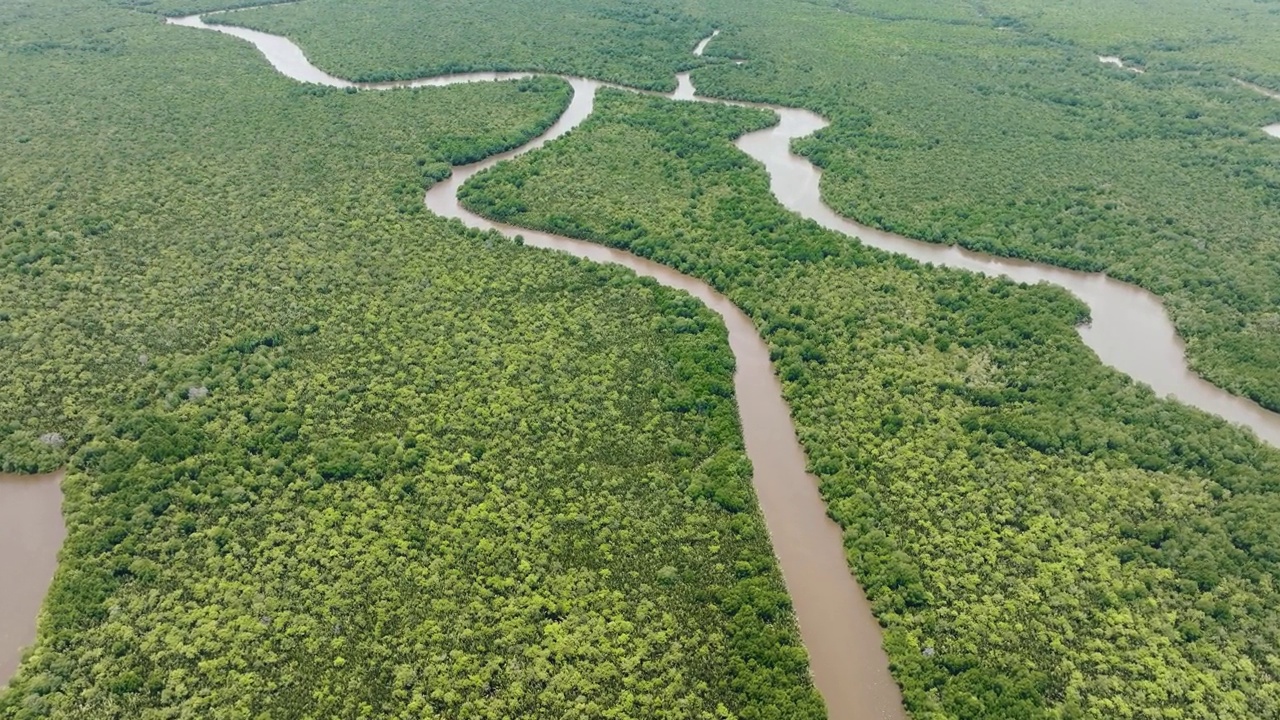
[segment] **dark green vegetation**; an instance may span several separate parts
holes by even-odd
[[[675,89],[674,73],[701,64],[689,51],[714,27],[709,21],[692,18],[671,0],[543,0],[512,3],[507,0],[445,0],[426,3],[415,0],[381,0],[375,7],[343,0],[308,0],[298,4],[213,17],[210,21],[234,23],[291,37],[323,68],[339,76],[364,81],[406,79],[473,70],[545,70],[600,79],[664,92]]]
[[[36,651],[0,704],[0,717],[478,717],[703,717],[820,715],[754,507],[732,413],[722,329],[681,295],[434,220],[419,210],[420,190],[457,163],[515,144],[547,124],[565,102],[563,83],[543,81],[377,95],[317,91],[275,77],[248,46],[78,2],[9,4],[0,14],[0,356],[0,460],[26,471],[68,462],[69,541]],[[769,121],[761,114],[604,94],[598,118],[566,141],[476,181],[468,201],[491,215],[627,247],[707,279],[752,313],[768,339],[833,515],[846,527],[850,562],[875,602],[906,698],[918,718],[1254,718],[1280,715],[1277,453],[1219,422],[1165,401],[1095,363],[1072,330],[1083,309],[1060,292],[929,269],[865,249],[783,212],[729,137]],[[752,61],[697,70],[703,91],[815,107],[835,125],[800,148],[828,170],[826,194],[842,212],[907,234],[1116,273],[1164,294],[1200,368],[1221,383],[1277,406],[1275,146],[1256,132],[1280,107],[1229,82],[1233,73],[1267,83],[1273,71],[1180,20],[1122,47],[1108,28],[1018,3],[984,5],[790,0],[379,5],[310,2],[237,15],[235,20],[295,35],[325,68],[369,79],[484,67],[540,67],[665,88],[707,27],[726,29],[709,51]],[[1270,12],[1262,4],[1231,20],[1234,31],[1265,39]],[[1141,76],[1097,64],[1098,52],[1118,52],[1152,70]],[[71,439],[63,452],[36,441],[52,430]],[[182,0],[141,6],[170,14],[192,9]]]
[[[1035,21],[1052,13],[1105,26],[1103,6],[1137,17],[1180,17],[1176,9],[1104,0],[1048,8],[1052,3],[1011,2],[1003,15],[992,2],[983,14],[967,4],[837,2],[828,4],[753,2],[732,15],[732,26],[707,51],[753,59],[743,68],[711,68],[694,74],[698,87],[711,94],[778,101],[817,109],[833,121],[833,126],[796,147],[825,169],[823,196],[840,213],[905,235],[1086,270],[1099,270],[1135,282],[1161,295],[1188,344],[1191,363],[1215,383],[1280,410],[1280,267],[1273,261],[1280,249],[1280,145],[1257,128],[1280,118],[1280,104],[1232,83],[1239,66],[1193,61],[1179,50],[1141,75],[1098,63],[1097,54],[1120,51],[1110,42],[1040,30]],[[1186,20],[1204,36],[1216,32],[1206,18],[1216,14],[1234,27],[1225,1],[1204,3]],[[1280,29],[1280,17],[1264,11],[1271,5],[1253,4],[1252,23],[1272,39]]]
[[[468,207],[492,217],[623,247],[706,279],[751,313],[766,336],[832,515],[845,527],[849,559],[886,628],[886,644],[912,713],[919,718],[1262,718],[1280,714],[1278,548],[1280,454],[1216,419],[1154,396],[1091,358],[1073,328],[1084,310],[1063,292],[924,267],[865,248],[786,212],[771,198],[765,173],[730,144],[731,137],[771,122],[764,112],[601,92],[592,118],[568,137],[474,178],[461,194]]]
[[[1136,3],[1096,0],[1068,3],[1049,3],[1032,0],[983,0],[987,17],[1054,38],[1122,57],[1133,64],[1159,70],[1195,67],[1250,78],[1280,90],[1280,59],[1274,51],[1275,33],[1280,21],[1280,5],[1252,0],[1215,0],[1211,3],[1192,0],[1163,0],[1157,7]]]
[[[309,0],[298,5],[253,12],[251,24],[294,36],[331,68],[376,78],[425,70],[422,58],[448,58],[449,67],[507,67],[493,48],[534,56],[516,66],[593,74],[649,87],[667,80],[659,71],[690,62],[687,51],[695,32],[713,24],[725,31],[708,49],[709,56],[750,58],[743,67],[723,63],[695,72],[694,80],[704,94],[760,100],[818,110],[834,125],[797,148],[826,169],[824,196],[841,214],[913,237],[1110,274],[1142,285],[1163,297],[1199,371],[1222,386],[1280,410],[1280,268],[1274,261],[1280,229],[1280,145],[1257,128],[1280,119],[1280,104],[1232,83],[1231,77],[1246,77],[1280,90],[1280,68],[1270,47],[1280,29],[1276,5],[1248,0],[1181,1],[1156,7],[1115,0],[1063,3],[1016,0],[961,2],[862,0],[682,0],[667,34],[684,42],[646,49],[631,66],[646,69],[642,76],[606,71],[595,59],[625,46],[622,23],[602,29],[583,14],[597,3],[504,3],[501,13],[485,4],[482,11],[521,20],[484,29],[494,46],[482,41],[454,48],[452,26],[438,21],[446,6],[389,2],[370,7],[329,0]],[[1097,62],[1097,55],[1115,53],[1149,68],[1142,76]],[[568,18],[556,25],[526,20],[552,8]],[[359,40],[376,35],[389,40],[375,49]]]
[[[245,333],[267,335],[308,321],[304,303],[356,290],[341,273],[358,272],[359,232],[375,217],[421,214],[422,188],[457,164],[520,144],[549,125],[568,102],[568,85],[547,79],[430,91],[354,94],[300,85],[271,73],[249,45],[195,30],[163,26],[153,17],[134,13],[75,14],[82,26],[55,31],[43,17],[14,25],[15,37],[53,36],[42,50],[21,39],[5,42],[8,63],[0,111],[4,144],[0,217],[0,333],[13,361],[0,363],[0,408],[9,427],[0,440],[0,471],[50,469],[60,462],[35,441],[45,431],[71,435],[108,405],[125,403],[154,360],[190,356]],[[144,68],[157,57],[173,67]]]
[[[200,13],[251,8],[269,5],[286,5],[298,0],[102,0],[108,5],[171,17],[180,17]]]
[[[251,47],[215,34],[164,26],[153,16],[78,2],[28,2],[0,9],[0,446],[2,467],[27,471],[70,465],[65,487],[69,534],[33,652],[0,700],[0,718],[790,718],[822,715],[753,496],[731,396],[731,364],[721,323],[690,299],[626,273],[540,252],[433,217],[421,209],[421,189],[449,167],[522,142],[549,124],[567,103],[567,84],[547,79],[390,93],[345,93],[300,86],[276,75]],[[62,451],[47,449],[36,437],[57,430],[69,439]]]

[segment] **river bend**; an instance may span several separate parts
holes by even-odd
[[[748,316],[705,283],[630,253],[579,240],[493,222],[468,211],[457,201],[457,190],[475,173],[537,148],[575,128],[591,114],[596,91],[607,84],[586,78],[565,77],[575,91],[569,106],[550,129],[521,147],[454,170],[453,176],[429,189],[424,200],[431,211],[473,227],[523,236],[527,245],[563,251],[591,261],[615,263],[699,298],[724,319],[736,361],[735,388],[747,451],[754,468],[754,484],[809,655],[814,679],[832,718],[905,718],[898,687],[890,675],[877,624],[860,587],[849,574],[839,527],[829,519],[815,479],[806,473],[806,461],[765,345]],[[1280,417],[1247,400],[1224,391],[1199,377],[1186,366],[1184,346],[1158,298],[1145,290],[1098,273],[1085,273],[914,240],[856,223],[836,213],[821,201],[819,168],[790,152],[791,142],[828,126],[827,120],[808,110],[757,104],[778,114],[778,125],[741,136],[735,145],[767,168],[773,193],[784,206],[826,227],[884,250],[905,254],[917,260],[1028,283],[1048,282],[1065,288],[1089,305],[1092,321],[1078,331],[1101,360],[1164,394],[1249,427],[1270,443],[1280,445]],[[382,89],[518,78],[532,73],[472,73],[393,83],[359,84],[332,76],[312,65],[298,46],[286,38],[235,26],[207,25],[195,15],[170,22],[229,34],[254,44],[278,71],[295,80],[339,87]],[[697,96],[688,73],[681,73],[672,100],[726,102]],[[700,56],[718,31],[698,42],[693,52]]]
[[[735,387],[747,452],[754,466],[754,485],[796,613],[816,684],[833,719],[905,718],[898,687],[890,675],[878,625],[861,590],[847,569],[840,527],[829,519],[815,479],[806,473],[806,461],[765,345],[749,317],[705,283],[626,252],[582,241],[489,221],[466,210],[457,202],[456,191],[471,176],[499,162],[526,153],[570,131],[591,114],[596,90],[607,84],[584,78],[566,78],[575,92],[568,108],[548,131],[519,148],[455,170],[452,177],[430,188],[424,200],[432,211],[472,227],[522,235],[527,245],[558,250],[589,260],[619,264],[668,286],[690,292],[723,318],[736,362]],[[791,141],[827,126],[827,120],[807,110],[759,105],[779,114],[778,125],[740,137],[736,146],[766,166],[774,193],[784,206],[829,228],[879,248],[927,262],[1030,283],[1047,282],[1064,287],[1089,305],[1093,322],[1080,328],[1081,337],[1106,363],[1147,384],[1156,391],[1249,427],[1270,443],[1280,445],[1280,416],[1213,386],[1188,370],[1183,346],[1157,297],[1141,289],[1097,273],[1083,273],[912,240],[850,221],[831,210],[820,200],[820,170],[790,152]],[[355,83],[328,75],[310,63],[299,47],[286,38],[234,26],[205,24],[198,16],[170,19],[172,24],[221,32],[253,43],[276,70],[297,81],[346,88],[384,89],[514,79],[535,73],[467,73],[396,83]],[[672,99],[723,102],[697,96],[687,73],[680,75]],[[699,42],[694,51],[700,55],[715,34]]]
[[[1107,364],[1148,385],[1160,396],[1167,396],[1249,428],[1270,444],[1280,446],[1280,416],[1245,398],[1224,391],[1190,370],[1185,358],[1185,347],[1157,296],[1141,288],[1098,273],[1079,272],[1040,263],[1000,257],[948,245],[918,241],[861,224],[841,216],[822,202],[819,185],[822,172],[807,160],[790,153],[791,140],[809,135],[829,124],[823,117],[806,110],[769,105],[749,104],[774,111],[781,121],[775,126],[739,137],[736,145],[767,168],[774,194],[784,206],[835,231],[854,237],[871,246],[931,263],[1029,283],[1046,282],[1063,287],[1089,306],[1092,322],[1078,328],[1084,342]],[[524,77],[535,73],[477,73],[444,76],[398,83],[360,84],[337,78],[315,67],[292,40],[235,26],[207,25],[194,16],[168,20],[174,24],[223,32],[253,43],[279,72],[296,80],[333,86],[373,88],[414,87]],[[590,114],[591,101],[576,99],[570,109],[550,131],[520,148],[480,164],[486,166],[535,148],[573,128]],[[688,73],[677,75],[679,87],[670,98],[723,103],[727,101],[696,96]],[[569,78],[577,95],[592,94],[600,87],[618,87],[592,80]],[[699,42],[693,52],[700,54],[717,32]],[[471,216],[460,206],[450,217]]]
[[[862,590],[849,571],[843,545],[843,531],[829,518],[815,478],[807,473],[807,462],[770,359],[770,352],[749,317],[708,284],[636,255],[584,241],[495,222],[468,211],[457,200],[457,190],[472,176],[500,162],[527,153],[579,126],[592,113],[597,89],[616,86],[589,79],[562,76],[574,89],[569,106],[549,129],[521,147],[469,165],[454,167],[451,177],[431,187],[424,198],[428,208],[441,216],[458,219],[469,227],[498,231],[509,237],[522,236],[525,245],[560,251],[596,262],[617,264],[698,298],[725,321],[735,362],[735,391],[747,454],[753,465],[753,483],[808,654],[815,687],[823,697],[832,720],[906,720],[900,690],[890,673],[879,625]],[[301,50],[288,39],[240,27],[205,24],[198,16],[170,19],[169,23],[221,32],[252,42],[279,72],[296,80],[337,87],[355,87],[378,90],[526,77],[538,73],[472,73],[393,83],[354,83],[324,73],[307,60]],[[669,98],[697,100],[687,73],[678,76],[678,88]],[[798,113],[808,126],[823,123],[815,114]],[[699,42],[693,51],[700,55],[714,34]],[[791,137],[781,138],[784,153]]]
[[[1247,89],[1275,100],[1280,100],[1280,93],[1268,89],[1253,83],[1248,82],[1238,78],[1232,78],[1233,81]],[[1280,123],[1273,123],[1263,127],[1262,130],[1273,137],[1280,137]]]

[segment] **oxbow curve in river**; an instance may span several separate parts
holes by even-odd
[[[591,115],[597,89],[607,84],[588,79],[566,77],[574,92],[568,108],[547,131],[521,147],[454,170],[450,178],[433,186],[424,197],[428,208],[439,215],[458,219],[470,227],[496,230],[510,237],[521,235],[526,245],[561,251],[596,262],[617,264],[697,297],[724,320],[735,359],[735,392],[748,456],[753,464],[753,481],[810,660],[814,682],[833,720],[905,719],[900,690],[889,671],[888,659],[881,645],[880,628],[859,585],[848,572],[841,529],[828,516],[815,479],[806,472],[807,463],[771,363],[769,351],[749,317],[708,285],[668,267],[625,252],[587,242],[490,221],[461,207],[456,192],[470,177],[504,160],[519,156],[567,133]],[[253,43],[280,73],[297,80],[338,87],[386,89],[525,77],[533,73],[473,73],[394,83],[358,84],[328,75],[311,64],[296,45],[282,37],[231,26],[206,24],[194,16],[168,20],[174,24],[220,31]],[[670,97],[693,100],[693,89],[687,74],[679,76],[679,89]],[[701,54],[709,37],[694,49]]]
[[[776,126],[739,137],[736,145],[767,168],[774,194],[784,206],[835,231],[854,237],[871,246],[927,262],[1028,283],[1047,282],[1064,288],[1089,305],[1092,322],[1078,329],[1085,343],[1107,364],[1152,387],[1158,393],[1248,427],[1269,444],[1280,446],[1280,416],[1246,399],[1222,390],[1192,372],[1186,363],[1184,346],[1158,297],[1145,290],[1102,274],[1080,272],[1043,264],[995,256],[951,246],[917,241],[860,224],[837,214],[822,202],[819,187],[821,171],[805,159],[790,153],[791,141],[826,127],[830,123],[810,111],[779,106],[751,104],[775,112],[781,120]],[[277,70],[293,79],[339,87],[387,88],[424,86],[523,77],[532,73],[478,73],[437,77],[399,83],[360,84],[334,77],[313,66],[296,45],[286,38],[232,26],[209,26],[195,16],[169,20],[175,24],[212,29],[253,42]],[[573,128],[590,113],[590,98],[576,101],[552,130],[521,148],[481,164],[486,165],[533,149]],[[677,76],[679,87],[671,98],[712,102],[730,102],[696,96],[687,72]],[[575,93],[592,95],[600,86],[617,87],[586,79],[573,79]],[[699,55],[718,31],[694,48]],[[459,208],[452,216],[473,216]]]
[[[805,473],[805,460],[765,346],[748,317],[706,284],[627,253],[576,240],[490,222],[463,209],[456,200],[456,190],[472,175],[502,160],[528,152],[574,128],[591,114],[595,92],[603,83],[583,78],[567,78],[575,92],[569,108],[547,132],[516,150],[455,170],[454,176],[430,189],[425,202],[434,211],[476,227],[523,235],[528,245],[560,250],[589,260],[615,263],[698,297],[725,320],[737,366],[735,385],[747,450],[754,466],[756,489],[795,609],[817,686],[833,718],[904,718],[899,692],[880,644],[879,629],[860,590],[847,571],[840,529],[829,519],[813,478]],[[1268,441],[1280,446],[1280,417],[1206,382],[1187,369],[1183,346],[1157,297],[1138,288],[1101,275],[1077,272],[916,241],[860,225],[838,215],[820,201],[820,170],[790,152],[790,142],[827,126],[826,120],[806,110],[760,105],[775,112],[781,121],[774,127],[742,136],[736,146],[766,166],[774,193],[784,206],[822,225],[888,251],[902,253],[919,260],[1029,282],[1049,282],[1064,287],[1088,304],[1094,322],[1079,329],[1084,340],[1104,361],[1164,394],[1246,426]],[[340,87],[386,89],[520,78],[531,73],[472,73],[398,83],[360,84],[332,77],[312,65],[297,46],[285,38],[231,26],[209,26],[194,16],[169,20],[174,24],[223,32],[253,43],[282,74],[300,81]],[[723,102],[696,96],[688,74],[682,74],[672,99]],[[694,49],[699,54],[710,40],[709,36]]]

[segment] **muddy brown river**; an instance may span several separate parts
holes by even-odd
[[[6,580],[0,595],[0,686],[6,682],[17,668],[23,650],[31,645],[35,638],[38,613],[55,571],[57,554],[66,534],[61,510],[61,473],[37,476],[0,475],[0,577]]]
[[[429,190],[424,201],[433,212],[458,219],[469,226],[522,235],[527,245],[557,250],[590,260],[617,264],[694,295],[724,319],[736,362],[735,387],[747,451],[754,468],[754,484],[796,614],[816,685],[833,719],[905,718],[898,687],[890,675],[877,621],[845,561],[841,530],[828,517],[814,478],[805,472],[806,461],[765,345],[748,316],[704,283],[632,254],[581,241],[492,222],[467,211],[456,200],[457,189],[469,178],[500,161],[526,153],[570,131],[591,114],[596,91],[605,84],[584,78],[565,78],[575,90],[569,108],[548,131],[518,149],[455,170],[452,177]],[[1089,305],[1094,322],[1079,329],[1083,339],[1106,363],[1153,387],[1156,391],[1249,427],[1270,443],[1280,445],[1280,417],[1206,382],[1187,369],[1183,346],[1157,297],[1139,288],[1098,274],[1081,273],[912,240],[854,223],[831,210],[820,200],[820,170],[790,152],[791,141],[827,126],[827,120],[806,110],[760,105],[775,111],[781,120],[776,126],[740,137],[736,146],[763,164],[770,176],[773,192],[784,206],[825,226],[876,247],[935,264],[1031,283],[1048,282],[1064,287]],[[286,38],[233,26],[207,25],[194,16],[168,20],[172,24],[221,32],[253,43],[277,71],[298,81],[340,87],[382,89],[512,79],[531,73],[471,73],[399,83],[358,84],[328,75],[310,63],[300,49]],[[674,100],[724,102],[697,96],[687,73],[679,75]],[[694,47],[700,55],[714,34]]]

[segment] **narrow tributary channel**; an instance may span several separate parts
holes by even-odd
[[[807,160],[790,153],[791,140],[809,135],[829,124],[824,118],[807,110],[766,105],[752,105],[774,111],[781,118],[778,125],[740,137],[736,146],[766,166],[774,193],[784,206],[830,229],[854,237],[872,246],[938,265],[1009,278],[1026,283],[1048,282],[1065,288],[1090,306],[1092,322],[1080,328],[1081,337],[1103,362],[1152,387],[1157,392],[1248,427],[1271,444],[1280,446],[1280,415],[1208,383],[1188,368],[1184,346],[1158,297],[1138,287],[1098,273],[1078,272],[1044,264],[999,257],[951,246],[917,241],[860,224],[837,214],[823,203],[818,187],[822,172]],[[252,42],[279,72],[296,80],[333,86],[374,88],[415,87],[522,77],[531,73],[480,73],[439,77],[398,83],[360,84],[334,77],[313,66],[296,45],[286,38],[233,26],[207,25],[195,16],[169,20],[174,24],[216,30]],[[590,114],[592,102],[578,97],[554,128],[522,147],[479,164],[485,167],[536,148],[575,127]],[[674,99],[725,102],[696,96],[687,73],[677,76],[680,88],[672,95]],[[591,95],[605,83],[568,77],[578,95]],[[701,41],[694,51],[700,54],[714,35]],[[471,216],[460,206],[451,216]]]
[[[466,210],[457,200],[457,191],[470,177],[504,160],[527,153],[570,131],[592,114],[597,89],[608,84],[589,79],[565,77],[574,90],[570,105],[551,128],[525,145],[474,164],[454,168],[452,177],[433,186],[424,197],[428,208],[439,215],[458,219],[470,227],[496,230],[511,238],[519,234],[528,246],[557,250],[591,261],[618,264],[669,287],[687,291],[721,316],[729,332],[729,343],[736,360],[735,390],[747,453],[753,465],[755,489],[796,614],[815,682],[833,720],[905,718],[900,691],[888,669],[888,658],[881,645],[880,628],[863,593],[847,567],[841,529],[828,516],[815,478],[806,472],[806,456],[796,436],[789,409],[772,368],[769,351],[749,317],[706,283],[632,254],[583,241],[494,222]],[[204,24],[198,16],[169,20],[173,24],[222,31],[253,43],[279,72],[293,79],[337,87],[387,89],[524,77],[531,73],[484,73],[448,76],[402,83],[358,84],[330,76],[312,65],[295,44],[281,37],[237,27]],[[695,99],[687,74],[679,76],[679,88],[672,98]],[[709,37],[694,49],[701,54]],[[818,116],[804,114],[820,123]]]
[[[698,297],[725,320],[737,365],[735,387],[748,455],[753,463],[755,487],[796,612],[816,683],[833,719],[905,717],[898,688],[890,676],[878,626],[861,591],[846,566],[840,529],[829,519],[814,478],[805,472],[806,462],[765,346],[748,316],[704,283],[637,256],[590,243],[492,222],[465,210],[456,199],[457,190],[467,179],[498,162],[533,150],[573,129],[590,115],[599,81],[567,77],[575,92],[569,108],[547,132],[516,150],[455,170],[452,177],[430,189],[424,201],[432,211],[475,227],[522,235],[527,245],[558,250],[592,261],[614,263]],[[1080,328],[1081,336],[1103,361],[1159,392],[1249,427],[1270,443],[1280,445],[1280,416],[1207,383],[1187,369],[1183,346],[1157,297],[1140,288],[1106,277],[911,240],[852,222],[825,206],[819,192],[820,170],[790,152],[791,141],[825,127],[828,121],[806,110],[759,105],[779,114],[779,125],[740,137],[736,146],[766,166],[774,193],[784,206],[828,228],[857,238],[870,245],[923,261],[1028,283],[1047,282],[1062,286],[1090,305],[1093,322]],[[222,32],[252,42],[279,72],[298,81],[340,87],[385,89],[519,78],[531,73],[474,73],[398,83],[358,84],[328,75],[310,63],[299,48],[286,38],[232,26],[206,24],[194,16],[168,20],[173,24]],[[687,74],[682,74],[672,99],[723,102],[697,96]],[[708,36],[694,50],[700,54],[710,40]]]
[[[1231,78],[1238,84],[1250,90],[1275,100],[1280,100],[1280,93],[1268,89],[1259,85],[1242,80],[1238,78]],[[1262,130],[1273,137],[1280,138],[1280,123],[1273,123],[1263,127]]]
[[[1120,57],[1116,56],[1098,56],[1098,60],[1105,64],[1113,65],[1122,69],[1126,69],[1138,74],[1144,74],[1145,70],[1139,67],[1126,65]]]

